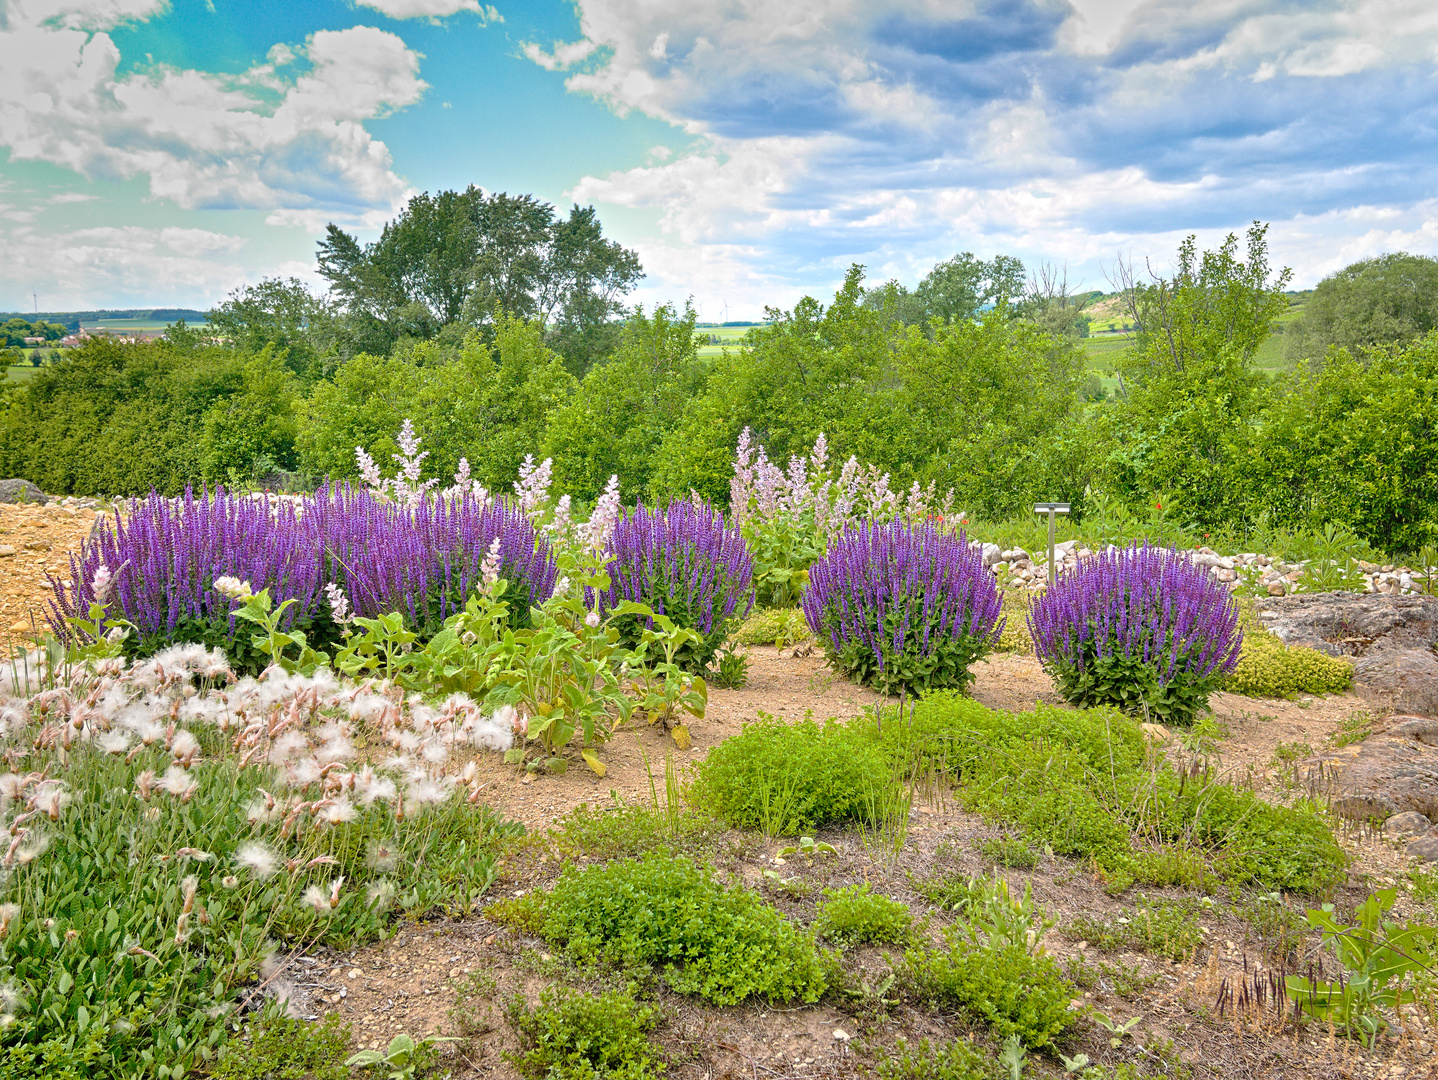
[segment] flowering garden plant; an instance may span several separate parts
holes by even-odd
[[[612,540],[612,555],[605,570],[611,584],[595,593],[599,611],[615,614],[622,641],[632,649],[641,645],[645,631],[654,629],[654,620],[621,607],[626,602],[646,605],[678,627],[694,633],[669,660],[695,675],[703,671],[723,642],[732,617],[747,615],[752,603],[753,563],[742,535],[727,524],[722,514],[706,503],[675,501],[662,511],[646,508],[642,503],[616,523]]]
[[[836,475],[832,469],[826,437],[820,432],[808,457],[792,456],[786,470],[770,461],[764,446],[753,442],[749,428],[744,428],[737,445],[730,487],[730,510],[748,544],[754,561],[756,602],[767,607],[796,607],[807,583],[810,567],[823,557],[832,538],[865,520],[883,522],[901,518],[911,522],[948,514],[952,494],[939,505],[932,482],[926,490],[915,482],[905,494],[890,489],[890,477],[871,465],[865,468],[851,455]]]
[[[1238,606],[1225,588],[1180,552],[1145,545],[1112,551],[1086,560],[1047,589],[1029,608],[1028,621],[1036,652],[1066,700],[1082,709],[1107,704],[1156,722],[1189,724],[1207,708],[1207,700],[1237,664],[1242,641]]]
[[[962,531],[956,537],[927,523],[912,526],[898,520],[885,524],[866,523],[842,533],[811,571],[802,606],[810,627],[835,668],[885,693],[967,687],[974,678],[968,667],[996,645],[1003,628],[1001,595],[978,550],[970,547]]]

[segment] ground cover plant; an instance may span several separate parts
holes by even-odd
[[[475,747],[504,748],[512,735],[462,696],[433,707],[336,681],[326,670],[306,679],[272,667],[263,678],[234,682],[222,653],[182,645],[128,667],[118,658],[52,671],[38,652],[0,671],[4,708],[3,751],[9,771],[0,776],[0,815],[13,836],[0,878],[0,951],[9,1020],[0,1034],[0,1071],[9,1076],[65,1075],[82,1066],[91,1077],[180,1076],[216,1057],[242,988],[256,983],[278,948],[355,944],[382,936],[396,917],[472,910],[493,881],[495,852],[521,830],[480,805],[474,767],[461,762]],[[360,737],[393,752],[365,763],[356,759]]]
[[[901,690],[919,692],[948,687],[965,688],[972,680],[970,665],[994,647],[1002,630],[1002,598],[978,551],[969,545],[962,531],[956,537],[924,523],[915,527],[898,520],[886,525],[865,523],[836,537],[825,557],[812,568],[802,605],[810,627],[835,669],[886,693]]]
[[[1342,880],[1347,861],[1314,805],[1273,806],[1206,773],[1193,777],[1158,761],[1135,720],[1104,709],[1080,712],[1042,707],[1025,714],[1000,713],[951,694],[935,694],[918,704],[910,726],[886,725],[887,737],[896,751],[921,758],[957,780],[957,797],[966,805],[1063,855],[1088,858],[1110,875],[1111,887],[1120,890],[1133,882],[1204,887],[1210,869],[1229,880],[1304,892],[1322,892]]]
[[[502,901],[489,908],[490,916],[538,935],[577,962],[655,968],[673,989],[719,1004],[732,1004],[756,994],[777,1002],[817,1000],[827,987],[823,961],[810,936],[797,929],[751,890],[719,882],[708,867],[660,848],[643,856],[580,869],[566,868],[550,892],[534,891],[519,899]]]
[[[1206,709],[1209,694],[1221,686],[1238,661],[1242,639],[1237,604],[1217,581],[1178,553],[1145,545],[1096,555],[1051,585],[1030,607],[1028,618],[1036,652],[1066,700],[1080,707],[1112,705],[1155,722],[1189,724]]]
[[[661,1052],[648,1037],[661,1018],[658,1008],[640,1005],[619,992],[590,995],[553,987],[541,992],[539,1000],[532,1009],[520,996],[510,1001],[506,1019],[521,1037],[523,1050],[510,1058],[522,1075],[539,1080],[644,1080],[665,1075],[668,1069]]]
[[[757,829],[768,835],[794,835],[822,824],[873,823],[877,808],[889,802],[889,791],[901,786],[882,747],[863,726],[832,721],[821,724],[809,718],[794,724],[763,715],[740,734],[725,741],[696,766],[686,793],[693,806],[701,806],[736,828]]]

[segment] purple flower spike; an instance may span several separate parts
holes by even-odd
[[[963,531],[956,537],[924,524],[913,526],[897,520],[883,526],[868,522],[847,531],[832,543],[826,556],[812,567],[802,604],[809,625],[835,666],[860,681],[889,692],[905,689],[917,691],[947,687],[965,688],[973,679],[968,666],[996,643],[1003,629],[1002,598],[993,577],[984,567],[980,550],[970,547]]]
[[[721,643],[732,616],[746,616],[752,604],[753,561],[743,537],[711,504],[674,501],[663,511],[647,509],[642,503],[616,523],[611,545],[612,556],[606,568],[612,586],[598,596],[599,607],[607,612],[625,600],[643,603],[674,621],[678,626],[697,631],[705,639],[696,647],[685,650],[682,663],[691,670],[702,671]],[[637,637],[636,627],[620,625],[626,640]]]
[[[1044,592],[1030,607],[1028,620],[1037,655],[1053,675],[1066,699],[1083,707],[1108,703],[1161,722],[1189,722],[1205,708],[1208,696],[1237,664],[1242,641],[1237,604],[1226,589],[1181,552],[1145,545],[1116,550],[1087,559]]]

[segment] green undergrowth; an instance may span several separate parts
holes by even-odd
[[[279,1016],[265,1016],[247,1025],[243,1035],[228,1044],[212,1074],[215,1080],[346,1080],[351,1072],[344,1064],[350,1044],[350,1025],[341,1021],[337,1014],[329,1013],[319,1025],[304,1020]]]
[[[1227,682],[1226,689],[1249,697],[1284,698],[1300,693],[1321,694],[1341,693],[1352,686],[1353,666],[1347,659],[1330,656],[1307,646],[1289,646],[1265,628],[1251,605],[1243,605],[1242,612],[1244,637],[1239,660]]]
[[[622,993],[587,994],[559,987],[549,987],[541,992],[538,1003],[531,1008],[521,995],[510,1000],[505,1017],[519,1039],[521,1051],[505,1055],[523,1076],[536,1080],[647,1080],[665,1075],[667,1068],[660,1049],[649,1037],[662,1018],[658,1008],[639,1004]]]
[[[1008,1075],[1007,1070],[1002,1070],[996,1060],[986,1055],[962,1039],[936,1044],[925,1038],[913,1045],[901,1037],[892,1049],[880,1049],[875,1053],[878,1080],[1001,1080]]]
[[[998,861],[1025,861],[1017,845],[1090,862],[1107,877],[1109,891],[1121,892],[1133,885],[1180,886],[1211,892],[1219,882],[1309,893],[1324,893],[1343,879],[1348,863],[1316,805],[1305,799],[1290,807],[1271,805],[1208,774],[1177,773],[1160,759],[1135,720],[1107,710],[1078,711],[1046,706],[1022,714],[995,711],[953,692],[934,692],[899,719],[896,708],[845,723],[786,723],[767,716],[716,748],[691,774],[688,798],[735,826],[783,834],[823,824],[871,823],[882,800],[875,793],[907,793],[919,778],[952,784],[958,802],[1016,835],[992,853]]]
[[[687,794],[692,804],[710,809],[736,828],[760,830],[769,835],[790,835],[822,825],[873,822],[876,807],[884,804],[896,782],[889,754],[864,724],[848,724],[833,720],[821,724],[809,718],[792,724],[761,712],[759,721],[746,725],[742,733],[721,743],[693,770]]]
[[[825,890],[813,927],[816,934],[833,944],[844,947],[860,944],[904,944],[909,940],[913,925],[913,916],[907,905],[871,891],[867,883],[836,890]]]
[[[536,891],[519,898],[499,902],[488,909],[490,917],[540,937],[576,963],[656,969],[674,990],[721,1004],[733,1004],[754,995],[778,1002],[815,1002],[827,987],[825,960],[810,935],[798,929],[751,890],[718,882],[709,867],[665,849],[585,869],[566,867],[550,892]]]
[[[584,857],[606,860],[635,856],[663,846],[692,855],[716,853],[725,841],[726,825],[707,814],[686,811],[681,807],[674,810],[620,805],[596,809],[581,803],[542,838],[535,841],[565,859]]]
[[[935,693],[918,704],[908,723],[887,723],[880,738],[902,768],[925,767],[952,780],[960,803],[1060,855],[1093,860],[1116,892],[1134,883],[1211,889],[1215,876],[1229,882],[1290,891],[1324,892],[1342,880],[1348,863],[1316,807],[1305,802],[1292,807],[1274,806],[1210,776],[1179,775],[1155,757],[1136,720],[1105,710],[1077,711],[1041,706],[1029,713],[1000,713],[952,693]]]
[[[785,648],[807,641],[812,635],[802,610],[798,608],[762,608],[756,607],[742,623],[734,635],[735,640],[746,645],[766,645]]]
[[[353,806],[349,821],[304,829],[254,810],[266,791],[284,791],[282,774],[264,763],[240,767],[230,753],[230,735],[196,724],[196,761],[186,773],[160,740],[122,756],[82,742],[65,751],[57,742],[30,755],[26,767],[60,776],[65,805],[52,821],[31,822],[35,854],[0,877],[0,912],[13,908],[0,939],[0,994],[12,1001],[13,1016],[0,1032],[0,1075],[9,1080],[42,1076],[49,1080],[182,1076],[217,1059],[239,988],[253,982],[267,955],[279,949],[323,944],[344,948],[383,937],[396,917],[468,912],[493,882],[496,852],[523,828],[457,796],[412,808],[402,823],[386,803]]]
[[[1176,960],[1190,958],[1204,941],[1199,922],[1200,905],[1192,899],[1150,898],[1140,895],[1138,906],[1125,909],[1112,919],[1100,919],[1085,915],[1076,916],[1067,929],[1071,936],[1082,938],[1104,952],[1131,949]]]

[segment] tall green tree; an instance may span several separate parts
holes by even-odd
[[[709,365],[697,357],[696,314],[691,304],[681,314],[671,305],[661,305],[648,315],[639,307],[626,322],[613,356],[589,370],[573,399],[555,409],[548,417],[543,454],[553,458],[556,488],[588,500],[600,494],[611,475],[618,474],[631,497],[648,494],[661,442],[678,423],[688,402],[705,390]]]
[[[1378,345],[1405,344],[1427,335],[1438,326],[1438,259],[1398,252],[1355,262],[1320,282],[1284,335],[1284,357],[1291,363],[1318,363],[1329,349],[1341,348],[1356,356]]]
[[[1119,362],[1121,408],[1107,416],[1115,446],[1109,462],[1109,485],[1134,503],[1162,493],[1178,498],[1178,511],[1205,524],[1246,515],[1247,489],[1239,463],[1245,458],[1258,415],[1271,398],[1266,379],[1252,367],[1253,357],[1288,304],[1283,292],[1292,271],[1274,272],[1269,266],[1265,226],[1255,222],[1246,235],[1246,251],[1240,255],[1238,238],[1231,233],[1216,251],[1197,252],[1195,236],[1182,241],[1174,276],[1142,282],[1127,274],[1122,288],[1128,312],[1138,328],[1136,347]]]
[[[447,332],[457,343],[471,328],[492,336],[496,314],[540,323],[551,345],[562,348],[573,369],[581,373],[613,343],[615,317],[623,311],[623,298],[643,275],[636,253],[605,237],[593,207],[574,206],[567,218],[558,217],[554,207],[528,196],[488,194],[473,186],[463,190],[415,196],[373,243],[364,244],[332,223],[319,245],[319,270],[351,321],[356,340],[371,352],[386,353],[404,337],[427,340]]]
[[[341,352],[344,342],[335,305],[326,297],[313,295],[298,279],[273,278],[238,288],[207,313],[208,329],[239,348],[256,354],[268,346],[301,379],[309,383],[332,373],[344,356]]]

